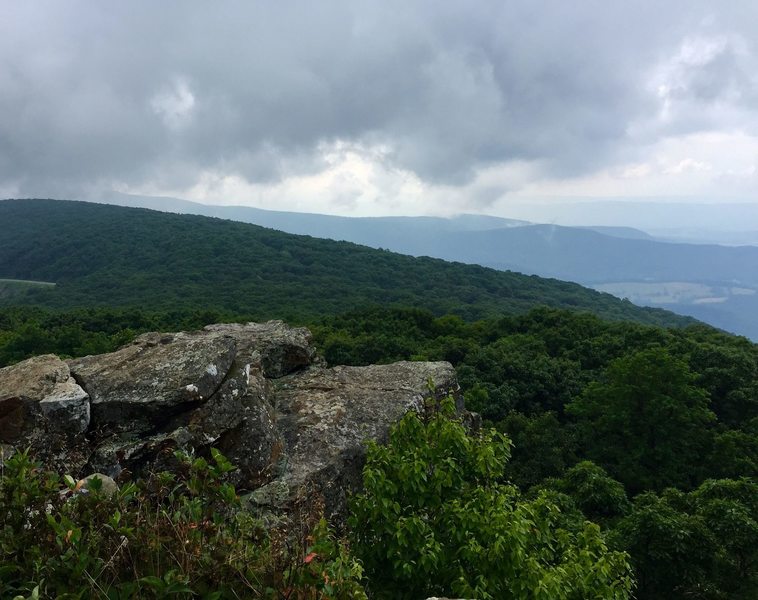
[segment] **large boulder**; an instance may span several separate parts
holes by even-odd
[[[265,323],[231,324],[218,324],[205,327],[204,331],[213,334],[221,334],[233,337],[238,344],[240,357],[249,363],[257,363],[264,377],[273,379],[281,377],[309,365],[316,360],[316,350],[311,344],[312,339],[310,331],[306,328],[293,328],[280,321],[270,321]]]
[[[346,506],[346,491],[356,489],[360,485],[366,440],[386,441],[391,426],[410,410],[421,412],[427,409],[427,401],[458,392],[454,370],[447,362],[400,362],[395,364],[361,367],[344,367],[308,369],[275,382],[276,427],[283,439],[283,446],[279,460],[280,467],[272,484],[278,493],[271,494],[267,485],[251,495],[251,499],[259,504],[270,505],[299,496],[321,495],[328,513],[342,513]],[[287,494],[282,494],[283,486],[287,487]]]
[[[27,448],[47,462],[57,465],[68,463],[77,464],[81,462],[81,456],[77,451],[90,424],[90,405],[88,395],[71,376],[68,365],[55,355],[43,355],[0,369],[0,444],[12,447]]]
[[[113,432],[145,432],[153,430],[176,414],[205,401],[214,395],[229,371],[236,354],[236,341],[229,336],[199,332],[170,334],[150,333],[140,336],[131,344],[114,353],[87,357],[69,362],[70,368],[74,375],[90,394],[93,428],[102,434]]]
[[[458,391],[453,369],[448,363],[405,362],[380,366],[327,368],[316,356],[308,330],[274,322],[215,325],[194,332],[145,334],[116,352],[64,362],[53,356],[36,357],[0,371],[0,444],[31,447],[45,460],[52,455],[76,476],[95,471],[114,479],[145,469],[171,468],[176,449],[204,454],[217,447],[239,468],[232,475],[239,488],[251,491],[250,502],[264,510],[281,510],[304,498],[317,498],[329,515],[338,515],[345,507],[346,491],[358,487],[367,440],[385,440],[391,426],[409,410],[424,411],[429,399]],[[70,456],[59,449],[76,447],[76,454]]]

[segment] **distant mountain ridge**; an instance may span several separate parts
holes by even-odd
[[[522,226],[531,224],[527,221],[485,215],[463,214],[448,218],[438,217],[348,217],[310,213],[278,211],[242,206],[207,205],[176,198],[143,196],[113,193],[91,200],[97,203],[143,208],[161,211],[214,217],[246,222],[290,233],[372,245],[363,241],[368,235],[379,242],[385,236],[392,238],[415,233],[426,232],[475,231]]]
[[[736,201],[725,198],[718,202],[708,202],[696,197],[617,197],[612,199],[592,198],[551,198],[515,199],[508,204],[510,216],[535,222],[560,224],[566,226],[615,226],[620,224],[644,230],[656,236],[663,230],[673,237],[681,237],[675,232],[706,230],[712,233],[721,232],[758,231],[758,204],[754,201]]]
[[[288,232],[349,241],[376,248],[384,248],[414,256],[427,256],[572,281],[584,285],[601,287],[611,283],[658,283],[665,286],[677,281],[710,286],[700,295],[685,295],[672,299],[659,293],[645,294],[628,292],[624,287],[614,288],[614,293],[643,305],[660,306],[704,320],[718,327],[758,340],[758,247],[676,243],[657,239],[643,231],[631,227],[590,225],[570,227],[531,223],[527,221],[480,215],[462,215],[450,218],[428,217],[402,217],[356,218],[273,211],[243,207],[211,206],[170,198],[117,195],[103,201],[129,204],[175,212],[203,214],[254,223]],[[606,206],[626,214],[632,209]],[[641,211],[642,202],[633,207]],[[741,293],[732,293],[733,288],[739,288]]]
[[[0,220],[5,227],[0,239],[0,278],[54,282],[56,286],[34,287],[13,301],[59,308],[98,306],[139,306],[161,311],[181,308],[221,310],[258,319],[277,317],[297,321],[374,305],[423,307],[439,314],[452,313],[471,319],[524,312],[541,305],[589,311],[606,318],[675,326],[691,322],[666,311],[636,307],[631,303],[569,283],[429,258],[416,258],[347,243],[297,236],[238,222],[89,203],[51,200],[0,200]]]

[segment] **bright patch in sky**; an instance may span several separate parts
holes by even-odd
[[[0,5],[0,195],[87,198],[112,190],[151,195],[171,195],[212,204],[244,204],[268,208],[351,215],[443,214],[499,211],[509,200],[540,196],[627,197],[691,196],[707,202],[755,199],[758,191],[758,55],[754,27],[758,20],[758,3],[746,0],[715,4],[704,0],[641,1],[632,3],[560,3],[538,0],[413,3],[402,2],[258,3],[230,0],[222,5],[190,1],[181,5],[136,0],[119,4],[43,1]]]
[[[195,98],[187,82],[181,79],[177,79],[168,86],[165,87],[151,98],[150,105],[153,111],[162,119],[166,126],[172,129],[179,129],[189,124],[195,105]]]

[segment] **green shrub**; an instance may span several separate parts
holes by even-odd
[[[323,522],[311,534],[310,545],[283,532],[271,536],[250,513],[242,509],[235,488],[224,479],[235,468],[214,449],[211,460],[179,454],[181,467],[175,474],[162,472],[123,486],[110,496],[97,481],[91,482],[85,495],[73,479],[46,472],[23,451],[5,461],[0,479],[0,598],[22,597],[89,598],[248,598],[337,599],[360,596],[361,566],[349,556],[346,546],[336,541]],[[287,545],[272,542],[287,537]]]
[[[471,434],[454,417],[453,401],[448,398],[432,416],[425,419],[411,412],[392,430],[388,446],[370,443],[364,474],[365,492],[354,498],[351,524],[355,553],[362,559],[375,596],[382,598],[420,598],[435,595],[481,598],[543,598],[552,600],[590,598],[629,598],[633,585],[627,554],[607,550],[597,525],[566,519],[548,493],[543,492],[533,501],[524,501],[515,487],[499,482],[510,453],[510,440],[493,430]]]

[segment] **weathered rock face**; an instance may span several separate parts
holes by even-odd
[[[250,502],[277,510],[299,495],[320,493],[330,514],[344,509],[345,491],[359,484],[366,439],[385,440],[390,427],[408,410],[423,410],[426,398],[458,392],[453,369],[448,363],[406,362],[380,366],[326,368],[317,358],[308,331],[274,321],[262,324],[212,325],[200,331],[169,334],[151,333],[140,336],[133,343],[113,353],[63,362],[55,356],[37,357],[0,370],[0,443],[21,447],[31,446],[38,456],[79,476],[95,471],[112,477],[169,464],[174,450],[180,448],[203,453],[216,446],[239,468],[234,474],[238,487],[252,491]]]
[[[278,457],[276,477],[272,483],[256,491],[251,498],[254,502],[277,506],[277,494],[269,494],[270,485],[280,493],[285,485],[288,497],[317,493],[323,496],[328,511],[339,513],[345,508],[345,490],[355,489],[359,485],[366,439],[385,441],[391,426],[410,410],[423,411],[426,397],[434,396],[441,397],[457,390],[454,372],[449,363],[402,362],[388,365],[361,367],[337,367],[330,369],[308,369],[273,382],[273,398],[275,402],[276,428],[282,438],[282,455]],[[427,387],[430,380],[435,383],[431,390]]]
[[[69,363],[76,379],[89,391],[92,410],[92,423],[94,428],[109,431],[145,432],[155,428],[157,421],[166,420],[175,412],[181,412],[191,405],[208,399],[216,392],[231,366],[236,353],[236,342],[231,336],[204,335],[200,332],[168,334],[149,333],[139,337],[133,344],[111,354],[87,357]]]
[[[0,444],[29,448],[43,460],[56,467],[71,465],[74,469],[82,465],[81,446],[90,423],[90,405],[88,395],[71,376],[68,365],[53,355],[42,355],[0,370]]]

